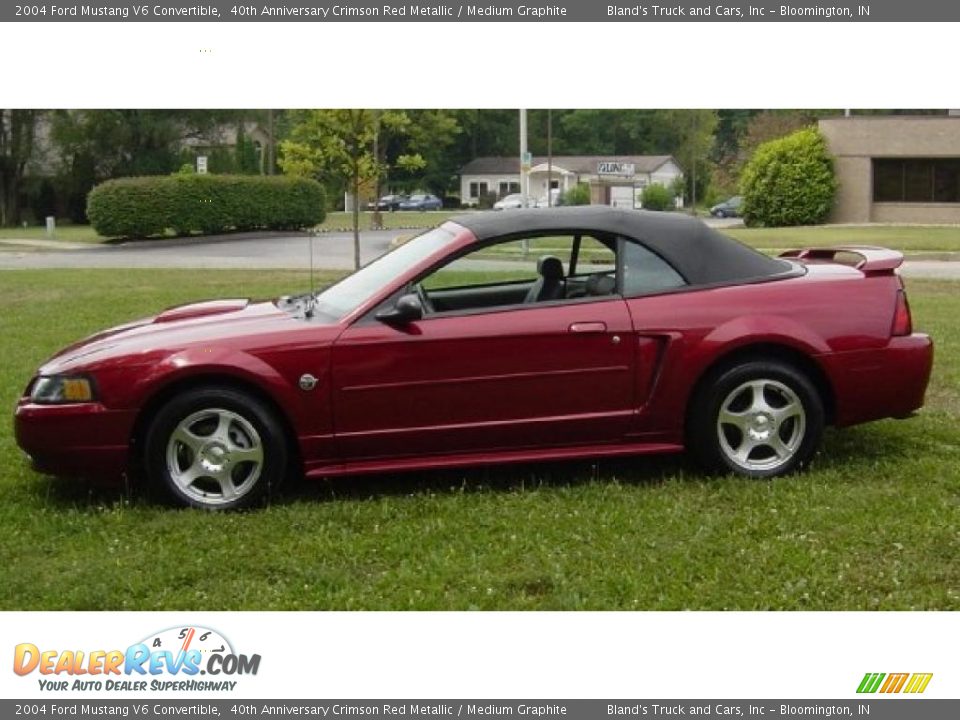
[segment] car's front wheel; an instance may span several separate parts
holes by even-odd
[[[282,427],[271,408],[253,395],[227,387],[206,387],[188,391],[176,396],[158,411],[148,429],[145,446],[145,469],[151,482],[179,504],[207,509],[224,510],[249,506],[263,498],[270,488],[278,485],[286,473],[288,455],[286,440]]]
[[[819,447],[824,427],[823,402],[816,388],[805,374],[788,364],[774,360],[754,360],[728,368],[707,379],[694,400],[688,424],[688,444],[695,455],[708,469],[762,478],[788,474],[807,467]]]

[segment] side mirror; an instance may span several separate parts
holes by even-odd
[[[376,314],[376,318],[381,321],[390,324],[404,324],[422,319],[423,315],[423,306],[417,294],[412,293],[401,296],[396,302],[393,308],[384,310]]]

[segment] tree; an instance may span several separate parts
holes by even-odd
[[[714,145],[715,135],[719,120],[717,111],[705,110],[663,110],[659,120],[672,130],[665,133],[664,144],[672,149],[672,153],[679,161],[684,170],[685,194],[694,210],[697,200],[704,198],[710,183],[713,164],[710,159]]]
[[[191,139],[214,143],[223,127],[229,124],[238,125],[253,114],[249,110],[159,110],[117,109],[113,110],[58,110],[52,116],[51,135],[60,155],[62,181],[65,185],[71,217],[76,221],[84,221],[87,194],[94,185],[107,179],[132,176],[168,174],[178,169],[182,163],[180,152],[184,142]]]
[[[426,189],[439,195],[446,195],[452,180],[461,166],[453,151],[455,142],[461,133],[461,127],[455,112],[447,110],[414,109],[403,111],[410,121],[402,134],[392,133],[396,141],[392,143],[388,154],[383,157],[384,165],[397,167],[399,177],[409,176],[409,180],[418,182]],[[420,167],[398,164],[397,157],[420,156],[424,163]]]
[[[740,176],[746,162],[761,144],[784,136],[815,123],[818,118],[837,111],[779,109],[758,111],[719,111],[720,120],[715,147],[716,170],[715,175],[716,185],[728,194],[736,193]]]
[[[718,119],[717,111],[704,109],[638,110],[580,109],[554,111],[554,153],[561,155],[628,155],[632,154],[674,155],[683,168],[687,185],[686,194],[690,197],[703,197],[710,179],[711,156]],[[543,144],[539,140],[530,144],[538,154],[543,152]]]
[[[388,168],[379,158],[379,144],[384,141],[384,135],[406,133],[410,123],[409,117],[403,111],[386,111],[363,109],[342,109],[338,110],[308,110],[295,113],[294,122],[288,139],[280,144],[280,165],[284,172],[328,181],[332,178],[343,180],[353,196],[354,268],[360,269],[359,215],[360,191],[362,185],[369,182],[378,187],[380,175]],[[399,155],[394,162],[399,166],[408,169],[422,168],[425,162],[420,155]]]
[[[20,197],[21,185],[27,165],[34,155],[37,124],[44,111],[32,110],[0,109],[0,226],[16,224],[20,221]]]
[[[744,198],[742,213],[746,224],[761,224],[768,227],[816,224],[823,221],[831,210],[837,185],[832,158],[828,152],[825,139],[816,127],[808,127],[782,138],[761,144],[743,169],[741,180],[741,192]]]

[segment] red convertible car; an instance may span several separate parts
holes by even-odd
[[[760,254],[686,216],[589,207],[469,214],[431,229],[321,292],[260,303],[236,298],[191,304],[100,333],[63,350],[39,369],[15,409],[16,438],[38,470],[63,475],[118,477],[136,468],[180,503],[208,509],[250,505],[292,470],[311,477],[521,461],[690,451],[710,469],[756,477],[778,476],[802,469],[816,453],[825,425],[845,426],[886,417],[906,417],[922,405],[933,359],[931,338],[913,332],[896,251],[867,247],[797,250],[776,259]]]

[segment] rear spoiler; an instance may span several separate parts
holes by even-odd
[[[811,248],[792,250],[782,253],[779,257],[807,261],[836,262],[851,265],[866,275],[891,274],[902,265],[904,258],[901,252],[880,247],[851,245],[828,248]],[[860,257],[853,262],[845,262],[838,260],[837,255],[853,254]]]

